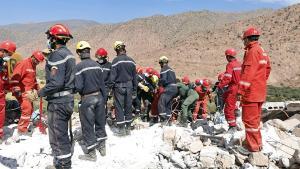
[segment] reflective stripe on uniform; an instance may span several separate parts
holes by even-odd
[[[110,71],[112,69],[105,68],[101,68],[106,71]]]
[[[136,65],[135,62],[131,61],[119,61],[117,62],[111,66],[114,67],[121,63],[131,63],[135,65]]]
[[[132,122],[132,120],[126,120],[123,122],[127,123]]]
[[[232,75],[228,73],[225,73],[224,76],[228,77],[232,77]]]
[[[71,153],[64,155],[56,156],[57,159],[64,159],[72,156],[72,154]]]
[[[229,120],[226,122],[231,123],[235,123],[237,121],[235,120]]]
[[[26,69],[27,72],[36,72],[32,69]]]
[[[106,140],[107,138],[108,137],[104,137],[100,138],[97,138],[97,141]]]
[[[250,83],[249,82],[241,81],[239,82],[241,86],[242,85],[249,87],[250,85]]]
[[[99,144],[97,143],[94,144],[87,147],[88,151],[89,150],[97,146]]]
[[[236,67],[232,69],[235,71],[239,70],[243,70],[242,69],[241,67]]]
[[[267,60],[262,59],[262,60],[259,61],[259,64],[267,64]]]
[[[48,60],[48,64],[52,66],[54,66],[65,63],[65,61],[66,63],[68,59],[74,59],[76,58],[72,55],[67,55],[69,56],[65,56],[67,57],[63,59],[55,62],[52,62]]]
[[[124,124],[126,122],[124,121],[120,121],[122,122],[117,122],[117,124]]]
[[[31,116],[21,116],[20,119],[28,120],[31,119]]]
[[[168,73],[166,72],[173,71],[172,69],[171,69],[167,69],[167,70],[160,73],[161,74]]]
[[[103,71],[101,67],[97,66],[98,67],[87,67],[81,70],[74,75],[79,75],[84,72],[90,70],[98,70],[96,69],[102,70],[103,73]]]
[[[259,128],[246,128],[245,130],[248,132],[257,132],[261,129]]]

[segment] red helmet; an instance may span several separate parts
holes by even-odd
[[[108,53],[107,52],[104,48],[100,48],[96,51],[96,55],[102,57],[107,57]]]
[[[144,73],[143,72],[143,68],[141,66],[137,66],[136,68],[136,72],[140,74]]]
[[[221,81],[224,77],[224,72],[223,72],[219,74],[218,77],[218,81]]]
[[[40,51],[34,51],[32,54],[33,57],[40,62],[43,62],[45,57],[43,53]]]
[[[248,28],[246,31],[245,31],[243,35],[243,39],[244,39],[251,36],[260,36],[260,32],[255,28],[253,27]]]
[[[66,39],[64,38],[68,39],[73,38],[68,28],[65,26],[61,24],[56,24],[51,27],[50,28],[46,33],[47,34],[50,36],[52,36],[59,39]]]
[[[195,82],[196,85],[200,85],[201,83],[201,79],[196,79]]]
[[[149,68],[146,68],[145,72],[150,76],[154,74],[153,73],[154,69],[151,67],[147,67]]]
[[[0,43],[0,49],[3,49],[9,52],[14,53],[16,50],[16,45],[13,41],[7,40]]]
[[[187,85],[188,84],[190,83],[190,80],[188,76],[184,76],[182,79],[182,83]]]
[[[236,53],[235,49],[231,48],[229,50],[228,48],[225,52],[225,56],[234,56],[232,57],[236,56],[237,52]]]
[[[210,85],[210,83],[208,79],[204,79],[203,78],[202,83],[203,86],[208,88]]]
[[[158,71],[154,70],[153,71],[153,75],[158,76],[156,77],[160,78],[160,73]]]

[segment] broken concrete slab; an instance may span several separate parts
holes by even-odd
[[[300,114],[295,114],[295,115],[284,121],[283,122],[283,123],[285,127],[288,131],[291,131],[295,128],[300,124]]]
[[[189,146],[189,150],[193,153],[196,153],[200,152],[200,151],[203,147],[203,143],[199,140],[195,140],[197,141],[193,141]]]
[[[298,127],[296,127],[292,132],[292,134],[296,136],[296,137],[300,137],[300,128]]]
[[[216,160],[219,165],[216,167],[221,168],[230,168],[234,166],[235,164],[235,157],[234,155],[218,154],[215,160]]]
[[[163,140],[168,143],[172,145],[175,139],[176,132],[176,128],[172,127],[164,127],[163,132]]]
[[[250,154],[248,158],[248,161],[253,165],[261,167],[267,167],[269,163],[269,161],[268,157],[261,152],[254,152]]]

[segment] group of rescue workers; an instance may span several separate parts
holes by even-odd
[[[132,120],[138,118],[149,121],[151,125],[158,122],[173,123],[184,127],[200,118],[207,119],[207,107],[208,101],[212,102],[212,92],[218,93],[215,99],[218,112],[224,112],[229,128],[228,132],[233,133],[238,129],[236,121],[237,100],[241,101],[242,111],[242,119],[245,125],[246,137],[244,144],[238,149],[244,153],[261,151],[262,147],[260,128],[261,107],[266,98],[266,83],[270,73],[270,59],[259,43],[260,32],[254,27],[248,28],[243,35],[245,50],[243,64],[236,57],[237,53],[235,49],[226,49],[225,55],[228,62],[225,72],[219,74],[217,82],[212,89],[210,79],[197,79],[192,83],[187,75],[180,80],[176,79],[175,71],[169,65],[167,56],[159,57],[160,73],[151,67],[144,68],[137,66],[134,60],[126,54],[125,44],[120,41],[116,41],[113,46],[117,56],[109,63],[107,50],[100,48],[95,53],[96,61],[92,60],[91,47],[87,41],[80,41],[76,46],[76,52],[82,61],[76,65],[75,57],[66,45],[69,40],[73,38],[68,28],[61,24],[55,24],[46,32],[49,51],[36,51],[28,58],[21,61],[15,65],[12,76],[8,78],[7,62],[16,50],[16,44],[8,40],[0,43],[0,140],[3,141],[3,128],[5,116],[5,94],[10,91],[17,99],[21,107],[22,112],[18,125],[18,133],[25,136],[30,132],[28,128],[33,110],[33,101],[44,97],[48,102],[47,113],[49,140],[54,158],[52,165],[46,168],[71,168],[71,159],[73,152],[73,146],[68,133],[68,123],[72,115],[74,107],[74,94],[78,92],[81,97],[79,111],[82,133],[82,145],[84,154],[79,156],[79,159],[93,161],[97,161],[96,150],[104,157],[106,153],[105,142],[107,138],[105,127],[107,116],[111,117],[115,123],[114,133],[118,136],[130,135]],[[36,66],[46,59],[45,71],[46,75],[46,83],[43,87],[36,81]],[[111,95],[113,98],[113,110],[109,113],[107,103]],[[173,102],[179,103],[181,107],[180,111],[172,111]]]

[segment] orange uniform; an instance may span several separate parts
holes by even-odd
[[[239,89],[238,93],[242,96],[242,104],[243,114],[242,118],[245,125],[246,133],[246,145],[249,151],[255,152],[256,151],[260,151],[262,147],[260,128],[261,111],[261,107],[266,98],[267,84],[267,80],[269,77],[271,69],[270,64],[270,58],[264,50],[256,40],[245,47],[245,53],[242,68],[241,79],[239,85]]]

